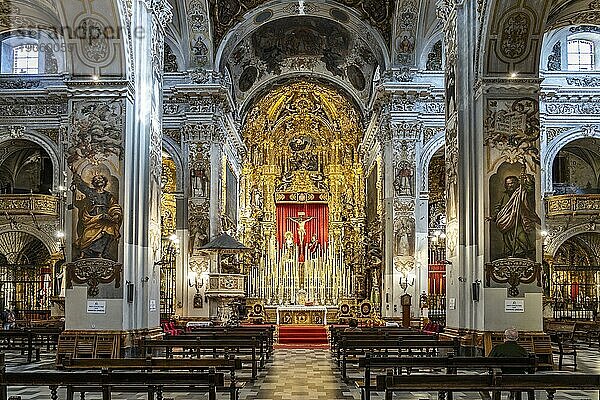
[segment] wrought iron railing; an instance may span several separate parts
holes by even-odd
[[[552,299],[553,318],[558,319],[569,319],[592,320],[596,320],[598,312],[598,303],[597,299],[586,299],[582,300],[576,299]]]
[[[446,320],[446,296],[439,294],[428,294],[427,297],[428,319],[437,323],[441,326],[445,326]]]

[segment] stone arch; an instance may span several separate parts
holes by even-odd
[[[63,169],[62,157],[58,157],[60,153],[57,144],[45,135],[39,133],[34,130],[27,130],[23,133],[15,137],[11,136],[9,128],[5,127],[4,126],[5,134],[0,135],[0,146],[4,143],[13,140],[25,140],[36,144],[43,148],[49,156],[52,162],[53,168],[53,181],[52,190],[56,192],[63,182],[61,182],[61,173]],[[1,131],[4,128],[0,128]]]
[[[29,224],[19,223],[18,229],[16,229],[10,224],[0,225],[0,234],[17,230],[31,235],[36,238],[40,240],[48,250],[51,255],[60,252],[61,250],[59,243],[56,238],[47,232],[39,229]]]
[[[444,40],[443,31],[438,31],[429,37],[425,42],[423,46],[423,50],[420,55],[418,59],[418,66],[420,70],[426,70],[427,63],[429,55],[435,45],[440,41],[442,42],[442,70],[438,71],[441,73],[444,69],[444,65],[445,57],[443,48],[444,48],[443,44]]]
[[[479,18],[487,23],[480,35],[481,44],[479,53],[480,69],[484,76],[497,75],[508,75],[513,72],[517,72],[521,75],[538,76],[543,37],[546,27],[546,21],[551,9],[552,2],[546,1],[533,2],[524,0],[491,0],[480,9],[485,14]]]
[[[545,247],[546,254],[550,255],[554,258],[557,252],[561,245],[571,238],[577,235],[584,233],[591,233],[591,232],[600,234],[600,226],[594,224],[591,227],[589,223],[584,223],[572,227],[565,230],[557,234],[550,237]]]
[[[245,101],[241,102],[239,106],[240,114],[243,118],[248,110],[259,100],[261,96],[271,91],[276,86],[286,81],[293,81],[302,80],[305,76],[301,74],[289,73],[265,81],[249,93]],[[322,81],[328,85],[336,87],[350,99],[351,99],[355,107],[360,111],[362,116],[366,115],[366,109],[361,99],[357,96],[355,91],[348,85],[344,82],[337,80],[333,80],[329,76],[317,74],[314,74],[307,79],[313,81],[315,80]]]
[[[443,130],[441,133],[436,134],[434,138],[429,141],[423,148],[421,156],[417,170],[421,172],[420,192],[428,192],[429,188],[428,187],[429,185],[427,177],[428,177],[429,167],[431,160],[434,154],[441,149],[445,147],[445,135]]]
[[[163,136],[162,142],[163,150],[171,156],[175,163],[176,167],[177,181],[177,185],[178,191],[185,192],[186,188],[184,183],[184,179],[183,158],[181,150],[178,144],[171,138],[167,136]]]
[[[129,78],[133,76],[133,44],[128,32],[131,27],[130,7],[129,2],[122,0],[85,0],[77,2],[56,2],[56,13],[61,23],[60,27],[65,33],[65,41],[67,50],[66,61],[67,70],[72,74],[78,76],[105,76],[123,78]],[[83,26],[103,32],[95,42],[88,37],[79,37],[73,33]]]
[[[600,127],[589,127],[585,130],[583,126],[578,127],[574,127],[562,133],[547,143],[545,154],[543,160],[543,168],[542,172],[543,176],[543,191],[548,192],[552,192],[552,180],[553,182],[552,169],[553,163],[560,150],[570,143],[576,140],[586,138],[593,138],[600,139]]]
[[[260,23],[255,22],[256,17],[265,11],[266,7],[255,8],[244,16],[242,21],[236,25],[225,35],[218,48],[215,57],[215,70],[222,71],[230,53],[235,47],[241,39],[254,31],[263,25],[282,18],[288,17],[291,15],[284,9],[289,8],[289,3],[285,3],[275,4],[271,3],[268,9],[271,14],[270,18],[266,19]],[[358,35],[365,35],[370,36],[369,41],[378,44],[378,53],[381,58],[382,70],[388,69],[390,65],[390,58],[386,43],[380,33],[358,17],[355,12],[341,5],[328,2],[319,3],[319,8],[313,11],[309,9],[304,11],[306,16],[315,16],[328,19],[338,22],[329,15],[332,8],[342,9],[348,15],[348,21],[344,25]]]

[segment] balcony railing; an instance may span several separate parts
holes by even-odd
[[[0,194],[0,214],[19,215],[28,215],[49,216],[58,217],[59,213],[59,200],[56,196],[37,194]]]
[[[565,215],[579,215],[598,214],[600,211],[600,194],[570,194],[566,195],[551,196],[546,198],[546,214],[548,217]]]

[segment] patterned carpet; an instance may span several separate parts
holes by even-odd
[[[343,383],[333,361],[329,349],[283,349],[276,349],[272,360],[259,374],[259,378],[253,383],[248,382],[245,388],[240,391],[240,400],[342,400],[361,399],[360,392],[352,386]],[[41,361],[29,364],[25,364],[26,359],[17,352],[6,354],[7,370],[37,371],[53,369],[54,361],[53,354],[43,352]],[[578,372],[595,373],[600,375],[600,350],[596,347],[590,348],[583,345],[578,353]],[[9,399],[18,400],[50,400],[48,388],[32,389],[10,388]],[[599,400],[597,392],[573,391],[557,393],[555,400]],[[415,393],[395,395],[394,399],[419,400],[426,399],[437,400],[437,393]],[[183,400],[205,399],[209,396],[189,393],[179,393],[173,395],[165,394],[165,399]],[[479,395],[474,393],[454,393],[455,400],[479,399]],[[113,399],[146,399],[145,395],[120,394],[115,393]],[[101,398],[99,393],[86,395],[86,399],[92,400]],[[379,393],[372,396],[373,400],[383,400],[383,394]],[[222,400],[228,399],[228,394],[220,393],[217,399]],[[349,376],[361,376],[356,370],[349,370]],[[59,393],[59,399],[66,399],[64,390]],[[535,398],[546,399],[545,394],[539,393]],[[245,372],[239,375],[242,379],[250,376]]]

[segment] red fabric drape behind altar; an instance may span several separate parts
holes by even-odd
[[[293,233],[295,243],[299,246],[298,224],[289,219],[289,217],[298,217],[298,212],[304,212],[304,218],[314,217],[309,221],[305,225],[306,234],[304,238],[304,244],[308,243],[311,239],[312,235],[316,232],[319,243],[323,246],[328,242],[328,204],[316,203],[293,204],[285,203],[276,205],[277,215],[277,238],[280,249],[285,242],[285,232],[289,231]]]

